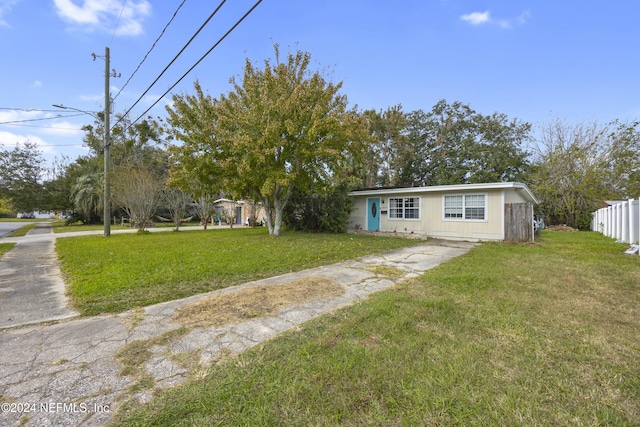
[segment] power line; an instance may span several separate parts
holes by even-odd
[[[186,72],[164,93],[146,110],[143,113],[130,123],[128,127],[130,127],[146,114],[176,86],[207,56],[248,16],[252,13],[255,8],[263,1],[259,0],[223,35],[223,36]],[[128,114],[129,110],[126,114]]]
[[[113,98],[113,102],[118,97],[138,71],[143,63],[144,63],[149,55],[153,50],[160,39],[161,39],[165,32],[176,16],[178,12],[182,7],[187,0],[183,0],[181,4],[178,7],[173,14],[171,18],[165,26],[160,34],[156,39],[149,50],[145,55],[134,71],[122,87],[118,92]]]
[[[123,4],[123,6],[118,17],[111,39],[109,43],[109,47],[113,42],[113,40],[117,31],[123,13],[126,7],[127,1],[128,0],[125,0]]]
[[[13,123],[8,123],[7,126],[31,127],[38,128],[51,129],[62,130],[77,131],[81,131],[84,129],[74,128],[61,127],[53,126],[29,125],[25,124]]]
[[[205,21],[178,53],[163,70],[158,76],[151,84],[134,103],[123,115],[116,123],[111,129],[118,125],[123,118],[127,116],[132,109],[139,103],[148,92],[152,88],[168,69],[177,59],[184,51],[195,38],[209,22],[217,13],[227,0],[222,0],[218,6],[213,12]]]
[[[77,113],[79,114],[64,115],[60,115],[53,117],[43,118],[31,119],[19,120],[4,122],[0,122],[0,125],[5,125],[19,123],[37,121],[50,120],[54,120],[64,118],[79,116],[84,115],[84,113]]]
[[[60,110],[40,109],[34,109],[30,108],[30,109],[21,108],[1,107],[0,106],[0,110],[10,110],[14,111],[31,112],[53,112],[60,113]]]

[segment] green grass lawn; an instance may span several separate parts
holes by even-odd
[[[361,255],[380,252],[417,243],[406,239],[336,234],[286,233],[278,238],[271,238],[265,228],[245,229],[207,230],[137,234],[115,234],[106,239],[102,236],[88,236],[57,239],[56,246],[64,275],[70,286],[69,293],[77,309],[87,316],[107,312],[120,312],[132,308],[180,298],[267,277],[354,258]]]
[[[117,419],[115,425],[207,426],[212,425],[344,425],[348,426],[427,425],[522,425],[563,426],[640,425],[640,257],[623,255],[624,246],[595,233],[545,232],[537,245],[485,244],[393,289],[375,294],[362,302],[309,322],[298,331],[290,332],[211,368],[206,376],[158,394],[149,404],[137,409],[134,404]]]
[[[21,227],[13,231],[7,235],[5,236],[8,237],[22,237],[24,236],[38,224],[35,222],[30,224]]]
[[[2,257],[2,255],[12,249],[15,245],[15,243],[0,243],[0,257]]]

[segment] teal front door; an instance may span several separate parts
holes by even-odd
[[[380,212],[380,198],[368,198],[367,201],[367,230],[374,231],[379,230],[380,226],[380,218],[379,220]]]

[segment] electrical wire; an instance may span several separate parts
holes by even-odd
[[[139,120],[146,114],[176,86],[202,61],[238,26],[246,17],[250,15],[253,11],[263,0],[258,0],[228,31],[186,72],[165,92],[146,110],[143,113],[130,123],[127,129],[137,122]]]
[[[64,115],[60,115],[53,117],[43,118],[31,119],[19,120],[4,122],[0,122],[0,125],[5,125],[19,123],[37,121],[50,120],[54,120],[63,118],[74,117],[84,115],[84,113],[77,113],[79,114]]]
[[[182,2],[175,11],[173,15],[154,42],[151,47],[145,55],[134,71],[122,87],[118,92],[113,98],[113,102],[119,96],[131,80],[139,70],[142,65],[146,60],[149,55],[153,50],[158,42],[162,37],[169,26],[175,18],[177,14],[187,0],[183,0]]]
[[[129,113],[144,97],[148,92],[157,82],[168,69],[177,59],[184,51],[195,38],[209,22],[217,13],[227,0],[222,0],[218,6],[213,12],[194,34],[178,53],[163,70],[158,76],[151,84],[134,103],[111,128],[112,129],[120,123]]]
[[[123,13],[126,7],[127,1],[128,0],[124,0],[123,6],[118,17],[111,39],[109,43],[109,45],[110,47],[113,42],[113,40],[117,31]]]
[[[49,143],[45,145],[47,146],[54,147],[83,147],[86,145],[82,144],[49,144]]]
[[[81,131],[84,129],[74,128],[61,127],[53,126],[29,125],[25,124],[13,123],[8,123],[7,126],[31,127],[36,128],[53,129],[60,130],[77,131]]]
[[[53,112],[60,113],[59,109],[54,110],[48,109],[32,109],[18,108],[4,107],[0,107],[0,110],[10,110],[14,111],[31,112]]]

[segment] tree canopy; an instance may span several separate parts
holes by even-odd
[[[340,94],[341,84],[328,81],[320,72],[310,70],[310,54],[305,52],[289,53],[282,62],[277,44],[275,50],[275,62],[265,60],[262,68],[246,59],[243,76],[239,79],[231,78],[232,91],[215,99],[204,93],[198,82],[195,83],[195,95],[174,95],[172,107],[167,108],[173,136],[182,142],[181,146],[172,147],[173,163],[172,173],[177,181],[184,183],[186,177],[197,179],[201,186],[222,189],[237,198],[248,198],[261,202],[265,209],[270,235],[279,235],[283,217],[282,213],[294,187],[322,189],[339,170],[340,162],[345,154],[356,152],[367,137],[363,120],[355,109],[347,109],[347,96]]]
[[[42,184],[44,171],[42,155],[35,143],[27,142],[23,144],[16,144],[12,151],[0,147],[0,198],[5,198],[9,200],[13,209],[19,212],[31,212],[40,208],[43,202],[44,189]]]
[[[513,181],[521,180],[528,171],[528,154],[523,148],[530,139],[531,126],[498,113],[487,115],[478,113],[465,104],[458,102],[450,104],[445,100],[441,100],[428,112],[421,110],[403,113],[400,106],[391,107],[383,112],[369,111],[365,112],[375,143],[368,157],[367,176],[369,182],[372,168],[378,168],[377,185],[397,185],[401,186],[422,185],[437,185]]]
[[[640,196],[640,135],[637,130],[639,123],[630,123],[613,122],[602,125],[595,122],[572,124],[556,119],[543,127],[534,152],[534,169],[530,182],[532,190],[541,203],[538,209],[544,213],[551,223],[566,224],[576,228],[588,228],[591,220],[591,213],[602,207],[605,200],[617,200]]]

